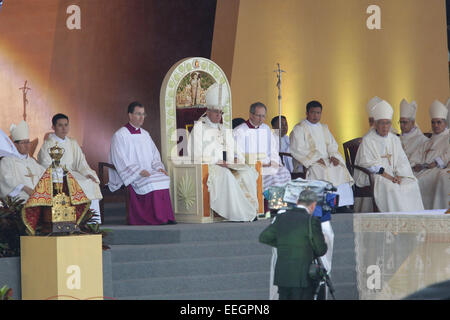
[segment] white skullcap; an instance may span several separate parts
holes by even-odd
[[[417,103],[414,101],[410,103],[409,103],[404,99],[403,98],[400,104],[400,117],[416,119]]]
[[[389,103],[387,101],[383,100],[382,101],[376,104],[372,109],[372,113],[375,121],[382,119],[387,119],[392,120],[393,110]]]
[[[439,101],[437,100],[435,100],[431,105],[429,111],[431,119],[435,118],[439,118],[447,120],[448,110],[446,106]]]
[[[369,117],[373,117],[372,110],[374,106],[378,103],[382,101],[383,100],[376,96],[369,100],[369,101],[366,106],[366,110],[369,116]]]
[[[215,83],[209,87],[206,93],[206,105],[208,109],[217,110],[222,110],[223,108],[227,103],[229,99],[229,96],[228,91],[226,86],[221,84]]]
[[[10,130],[11,136],[13,141],[17,141],[29,139],[29,128],[27,124],[23,119],[18,125],[12,124],[10,128]]]

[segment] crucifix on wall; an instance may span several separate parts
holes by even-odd
[[[27,96],[27,92],[32,89],[28,87],[27,86],[27,80],[26,80],[23,87],[18,89],[21,90],[23,93],[23,105],[24,111],[23,116],[23,120],[26,121],[26,115],[27,117],[26,111],[26,107],[28,103]]]

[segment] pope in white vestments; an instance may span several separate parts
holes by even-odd
[[[160,154],[149,133],[141,127],[146,116],[144,107],[138,102],[132,102],[128,108],[128,114],[130,122],[115,133],[112,139],[110,151],[110,161],[115,166],[116,170],[109,169],[109,180],[108,187],[113,192],[117,190],[123,185],[129,189],[130,198],[128,217],[128,223],[131,225],[151,225],[172,224],[176,223],[171,203],[169,188],[170,186],[170,179],[161,160]]]
[[[242,164],[234,164],[234,140],[231,130],[225,130],[221,122],[222,116],[222,109],[228,98],[228,92],[221,85],[213,84],[206,93],[206,103],[207,109],[206,114],[196,121],[189,137],[188,144],[188,152],[195,163],[209,163],[207,184],[210,197],[210,207],[221,216],[230,221],[253,221],[256,217],[258,207],[257,190],[257,184],[258,172],[252,167]]]
[[[415,161],[417,158],[421,148],[429,139],[422,132],[419,127],[415,124],[415,120],[417,109],[417,104],[414,100],[410,105],[404,98],[400,104],[400,124],[402,132],[400,139],[404,150],[412,167],[416,164]]]
[[[271,186],[283,186],[292,179],[290,173],[282,164],[279,154],[279,146],[274,135],[268,125],[264,124],[267,109],[264,104],[258,102],[250,105],[250,111],[249,120],[236,127],[232,132],[236,142],[238,162],[243,164],[245,161],[244,154],[249,155],[257,155],[262,164],[263,184],[263,189],[266,190]]]
[[[412,165],[419,184],[425,209],[443,209],[448,208],[450,197],[449,198],[450,186],[450,174],[448,174],[450,158],[450,147],[449,140],[450,138],[447,120],[448,112],[448,108],[440,102],[436,100],[432,104],[429,110],[432,124],[433,133],[431,138],[419,148],[419,152],[415,154]]]
[[[8,136],[0,129],[0,158],[7,156],[18,156],[19,154],[14,144]]]
[[[353,205],[354,201],[352,187],[354,181],[347,169],[343,158],[338,149],[338,145],[330,131],[327,125],[320,123],[322,109],[322,105],[317,101],[312,101],[307,104],[307,118],[302,121],[295,126],[290,135],[291,153],[294,159],[294,173],[298,166],[302,165],[307,168],[306,180],[324,180],[333,184],[337,189],[337,194],[339,194],[339,207]]]
[[[382,212],[419,211],[424,209],[417,180],[414,176],[408,159],[401,145],[400,139],[390,131],[393,112],[392,107],[384,100],[373,106],[372,112],[375,122],[375,128],[367,133],[363,138],[358,150],[355,161],[356,165],[366,168],[372,173],[374,182],[374,196],[377,207]],[[354,176],[356,185],[360,187],[364,187],[369,185],[369,178],[366,174],[359,170],[355,169]]]
[[[69,120],[67,116],[63,114],[56,114],[52,119],[52,128],[55,132],[49,134],[45,140],[38,154],[38,162],[47,169],[52,164],[52,160],[49,154],[49,149],[57,145],[65,150],[60,162],[61,166],[65,166],[79,184],[87,198],[92,201],[90,208],[94,214],[91,220],[100,224],[101,220],[100,214],[99,201],[103,198],[99,186],[99,180],[95,171],[91,169],[86,160],[83,152],[75,139],[68,137],[69,127]]]
[[[35,187],[45,170],[45,168],[41,166],[28,154],[30,150],[29,129],[25,121],[21,121],[17,126],[13,124],[10,129],[12,138],[14,141],[14,148],[9,145],[2,146],[3,154],[9,153],[0,160],[0,198],[6,198],[7,196],[16,197],[26,201],[32,193]]]

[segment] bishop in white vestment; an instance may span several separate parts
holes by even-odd
[[[49,149],[57,145],[65,150],[60,162],[61,166],[65,166],[79,184],[87,198],[92,201],[90,208],[94,213],[93,222],[101,223],[99,202],[103,197],[100,190],[98,177],[95,171],[91,169],[86,160],[83,152],[75,139],[68,137],[69,127],[69,120],[67,116],[63,114],[56,114],[52,119],[52,127],[55,133],[50,133],[45,140],[38,154],[38,162],[47,169],[52,164],[52,160],[49,154]]]
[[[352,187],[354,181],[347,169],[343,158],[338,149],[338,145],[327,125],[320,123],[322,109],[322,105],[317,101],[312,101],[307,104],[307,118],[302,121],[295,126],[290,135],[291,149],[291,153],[294,159],[294,173],[298,166],[303,164],[307,169],[306,179],[311,180],[324,180],[330,182],[338,189],[336,194],[339,194],[339,207],[353,205],[354,201]]]
[[[176,223],[171,203],[169,188],[170,186],[170,179],[161,160],[160,154],[149,133],[141,127],[146,116],[144,107],[138,102],[132,102],[128,108],[128,114],[130,122],[128,124],[116,131],[112,139],[110,150],[110,162],[115,166],[116,170],[109,169],[109,180],[108,187],[113,192],[119,189],[123,185],[129,189],[130,198],[128,217],[128,223],[131,225],[151,225],[172,224]]]
[[[374,130],[370,130],[363,138],[358,150],[355,161],[356,165],[366,168],[373,174],[374,186],[374,196],[376,205],[381,212],[420,211],[424,209],[417,180],[414,176],[409,162],[405,153],[401,145],[400,139],[390,131],[393,108],[384,100],[374,106],[372,111],[375,122],[375,126]],[[355,169],[354,176],[356,185],[360,187],[364,187],[369,185],[369,178],[366,174],[359,170]]]
[[[221,122],[222,116],[222,109],[228,98],[228,93],[221,85],[213,84],[206,93],[206,105],[208,109],[205,115],[196,121],[188,140],[188,151],[191,158],[195,163],[209,163],[207,184],[210,195],[210,205],[213,210],[225,219],[232,221],[253,221],[256,217],[258,207],[257,190],[257,183],[258,173],[254,168],[247,165],[234,163],[234,141],[231,130],[225,130]]]
[[[251,105],[249,119],[244,123],[238,126],[232,131],[236,142],[238,162],[243,164],[245,161],[244,154],[249,155],[257,155],[262,164],[263,184],[263,189],[266,190],[271,186],[283,186],[292,179],[290,173],[282,164],[279,154],[279,146],[269,126],[264,123],[267,109],[264,104],[258,102]]]
[[[422,132],[419,127],[415,124],[415,120],[417,109],[417,104],[414,100],[410,105],[404,98],[400,104],[400,124],[402,132],[400,139],[404,150],[412,167],[416,165],[417,158],[423,145],[429,140]]]
[[[45,168],[41,166],[28,154],[30,150],[29,131],[28,126],[24,120],[16,126],[14,123],[11,127],[11,135],[15,145],[11,151],[10,146],[6,147],[8,152],[13,151],[8,155],[7,155],[0,160],[0,198],[6,198],[7,196],[16,197],[26,201],[32,193],[35,187],[45,170]]]
[[[433,133],[431,138],[419,148],[419,151],[414,160],[411,164],[418,180],[425,209],[443,209],[448,208],[450,197],[449,198],[450,186],[450,174],[448,174],[450,158],[450,147],[449,140],[450,138],[447,120],[448,111],[447,107],[437,100],[432,103],[430,110],[430,114]]]

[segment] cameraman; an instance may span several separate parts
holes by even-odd
[[[277,248],[277,260],[275,268],[274,281],[274,285],[278,285],[279,300],[312,300],[318,284],[314,282],[310,279],[308,274],[311,263],[314,258],[324,255],[327,251],[327,248],[319,219],[312,217],[312,246],[309,237],[309,222],[310,216],[314,211],[317,200],[317,196],[315,192],[306,189],[300,193],[297,203],[297,207],[289,210],[282,214],[277,216],[274,220],[259,236],[259,241]]]

